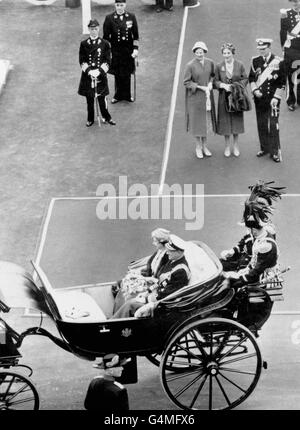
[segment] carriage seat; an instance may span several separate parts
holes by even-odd
[[[203,283],[214,277],[218,275],[218,268],[214,262],[210,257],[201,247],[194,243],[189,241],[190,242],[186,242],[185,250],[184,254],[189,266],[191,273],[191,277],[188,285],[191,285]]]
[[[76,322],[80,323],[85,322],[99,322],[107,319],[104,313],[93,298],[88,294],[84,292],[71,290],[54,290],[51,284],[43,270],[32,261],[33,266],[39,277],[43,288],[39,288],[45,300],[50,308],[54,305],[50,302],[54,302],[60,317],[63,321]]]

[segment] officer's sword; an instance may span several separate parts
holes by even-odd
[[[96,114],[98,123],[98,126],[101,127],[101,120],[99,106],[98,101],[97,84],[97,78],[92,77],[92,88],[94,88],[94,98],[96,110]]]
[[[139,65],[138,60],[139,59],[135,58],[135,69],[133,74],[134,86],[134,101],[136,101],[136,69]]]

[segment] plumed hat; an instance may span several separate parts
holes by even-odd
[[[102,359],[102,363],[96,367],[106,369],[122,366],[128,362],[128,359],[124,358],[121,359],[118,354],[112,353],[108,354],[106,354]]]
[[[199,41],[195,43],[192,49],[193,52],[196,52],[194,51],[200,48],[206,53],[207,53],[208,49],[205,43],[201,41]]]
[[[274,201],[278,201],[276,200],[281,199],[282,194],[284,194],[284,191],[286,187],[274,187],[273,184],[275,183],[274,181],[266,182],[262,180],[258,180],[255,185],[251,185],[248,187],[251,191],[250,198],[248,199],[253,200],[257,199],[259,201],[263,201],[259,199],[263,199],[271,206],[273,202]]]
[[[162,228],[156,228],[158,229],[153,230],[151,234],[151,236],[156,238],[160,243],[167,243],[169,239],[170,231],[166,229]]]
[[[261,229],[268,220],[269,216],[272,212],[269,206],[262,202],[259,202],[257,198],[252,200],[250,198],[246,200],[244,209],[243,218],[246,227],[251,228]]]

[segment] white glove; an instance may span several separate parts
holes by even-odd
[[[212,90],[213,87],[212,82],[209,82],[207,86],[208,90]]]
[[[93,69],[95,70],[90,70],[88,74],[92,77],[95,78],[96,78],[100,75],[100,71],[97,69]]]
[[[133,58],[136,58],[138,55],[138,50],[136,49],[134,49],[131,55],[132,55]]]
[[[108,64],[107,63],[103,63],[101,66],[102,70],[106,73],[108,72],[109,68]]]
[[[150,316],[153,316],[153,312],[155,307],[156,307],[156,302],[150,302],[141,307],[135,312],[134,317],[138,318]]]
[[[234,254],[234,250],[232,249],[228,250],[223,250],[220,254],[221,258],[225,260],[228,258],[233,256]]]
[[[271,103],[272,108],[273,108],[277,107],[278,103],[278,99],[276,98],[272,98]]]

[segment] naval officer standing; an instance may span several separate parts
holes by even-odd
[[[137,21],[135,15],[126,11],[126,0],[115,0],[115,12],[108,15],[105,18],[103,26],[103,38],[110,42],[112,53],[112,62],[109,72],[115,75],[115,94],[111,101],[112,103],[116,103],[122,100],[133,102],[134,99],[131,95],[131,76],[135,71],[135,62],[138,56],[138,48],[139,34]]]
[[[258,158],[270,153],[270,157],[276,162],[281,162],[280,153],[279,124],[279,113],[280,101],[284,93],[285,87],[285,77],[284,64],[282,59],[271,52],[271,47],[272,39],[264,39],[256,39],[259,55],[252,58],[251,67],[249,75],[249,81],[255,104],[257,120],[257,125],[260,144],[260,150],[257,154]]]

